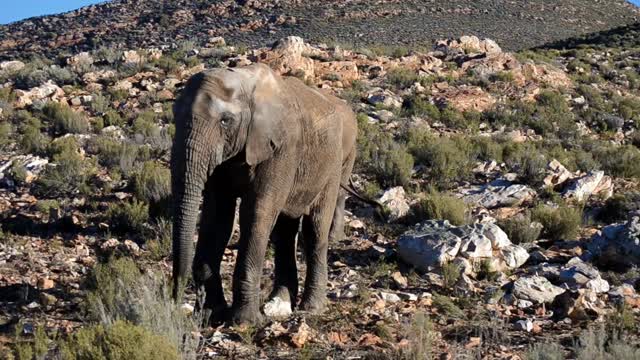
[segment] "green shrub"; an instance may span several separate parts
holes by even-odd
[[[49,143],[49,137],[41,132],[42,125],[39,119],[32,116],[26,112],[21,112],[21,114],[17,120],[22,124],[19,131],[21,135],[19,142],[20,148],[26,153],[33,153],[37,154],[42,153]]]
[[[463,318],[465,315],[464,311],[459,308],[451,299],[450,297],[438,294],[433,294],[432,298],[434,307],[435,307],[440,311],[446,315],[456,318]]]
[[[129,258],[117,258],[111,257],[107,263],[96,265],[89,277],[87,303],[87,309],[91,318],[108,326],[119,321],[125,321],[130,322],[165,338],[167,343],[179,351],[181,359],[195,360],[198,347],[198,336],[193,334],[202,319],[200,312],[196,312],[190,317],[186,316],[180,306],[174,302],[171,296],[171,290],[162,274],[148,271],[143,274],[139,271],[135,261]]]
[[[566,359],[563,350],[562,346],[556,343],[548,342],[541,342],[530,346],[525,355],[525,360],[562,360]]]
[[[0,149],[2,149],[8,145],[12,140],[12,136],[14,132],[13,125],[9,122],[4,121],[0,121]]]
[[[170,255],[172,250],[172,222],[161,217],[154,225],[154,238],[147,243],[147,248],[149,251],[152,259],[158,261]]]
[[[108,98],[101,94],[93,94],[92,96],[92,100],[89,105],[89,107],[94,113],[99,114],[103,114],[107,112],[109,110],[110,106],[110,102]]]
[[[447,220],[455,225],[464,225],[467,221],[466,214],[467,210],[467,206],[462,200],[449,195],[443,194],[432,188],[427,194],[426,197],[419,202],[416,209],[414,210],[418,221],[425,220]]]
[[[358,137],[357,141],[358,149],[358,157],[356,161],[356,167],[361,170],[375,176],[378,182],[384,186],[407,185],[410,179],[413,166],[413,158],[407,151],[404,145],[395,141],[390,133],[382,131],[376,124],[369,124],[365,116],[359,114],[358,119]]]
[[[35,183],[34,192],[41,196],[49,197],[68,196],[78,191],[83,192],[87,192],[87,181],[93,171],[93,165],[81,155],[78,148],[73,146],[68,142],[60,151],[54,154],[52,159],[55,166],[48,166]]]
[[[52,102],[48,102],[43,109],[43,113],[48,120],[53,124],[53,130],[60,134],[73,133],[86,133],[89,129],[89,124],[86,118],[81,114],[72,110],[68,105]]]
[[[97,155],[100,164],[109,168],[110,169],[116,169],[125,174],[129,174],[134,168],[140,154],[140,148],[136,145],[111,138],[102,136],[94,139],[89,143],[88,150],[90,152]]]
[[[443,285],[445,289],[452,289],[461,277],[461,269],[458,263],[448,262],[442,265]]]
[[[630,145],[620,146],[607,145],[605,146],[599,146],[593,149],[594,157],[601,165],[602,170],[606,171],[610,175],[617,177],[630,178],[640,178],[640,149]]]
[[[439,121],[441,116],[440,111],[438,107],[427,100],[415,95],[404,98],[402,107],[405,116],[411,116],[426,117],[434,122]]]
[[[625,221],[630,211],[640,210],[640,193],[635,192],[633,193],[617,194],[606,200],[598,215],[598,220],[608,224],[621,221]]]
[[[430,179],[441,188],[448,188],[452,186],[457,182],[467,180],[472,177],[472,170],[474,163],[471,152],[471,145],[465,138],[459,137],[447,138],[434,136],[427,130],[415,129],[408,134],[409,141],[408,142],[409,151],[414,155],[416,162],[427,167],[428,174]]]
[[[543,237],[553,240],[573,240],[577,237],[580,226],[582,222],[582,211],[578,209],[568,207],[564,205],[554,209],[546,206],[539,206],[534,209],[531,216],[532,220],[539,222],[543,225],[542,234]]]
[[[419,76],[415,71],[405,67],[398,67],[390,69],[387,73],[387,81],[391,84],[398,88],[403,89],[409,87],[415,83],[419,81]]]
[[[48,215],[51,209],[56,209],[60,208],[60,204],[59,204],[58,200],[52,199],[48,200],[39,200],[36,204],[36,208],[42,213]]]
[[[125,321],[117,321],[110,325],[99,324],[81,328],[66,341],[61,344],[61,358],[66,359],[106,360],[153,359],[181,359],[177,349],[167,339],[144,328]]]
[[[116,233],[123,234],[130,233],[136,235],[142,235],[145,223],[149,221],[149,208],[147,204],[134,200],[132,203],[126,202],[111,204],[107,210],[106,215],[106,221],[110,224],[110,228]]]
[[[143,165],[140,171],[135,174],[134,180],[136,197],[141,200],[148,202],[159,201],[163,199],[169,195],[171,191],[171,175],[169,169],[155,161],[146,161]]]
[[[448,127],[456,129],[464,129],[468,128],[467,122],[463,114],[454,108],[450,107],[447,107],[443,109],[442,108],[440,116],[440,121]]]
[[[104,114],[103,118],[105,127],[106,126],[116,126],[121,127],[125,125],[125,121],[116,110],[107,110]]]
[[[141,273],[135,261],[129,258],[114,258],[105,263],[98,263],[92,270],[88,278],[87,286],[89,290],[87,298],[86,309],[90,318],[94,320],[99,320],[103,312],[109,314],[121,313],[119,297],[123,288],[130,288],[135,286],[141,277]],[[127,319],[118,317],[113,320]]]
[[[542,229],[538,226],[532,225],[530,214],[526,214],[508,218],[498,221],[498,225],[508,236],[511,241],[516,244],[521,244],[533,242],[539,238]]]

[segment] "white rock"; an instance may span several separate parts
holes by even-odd
[[[393,293],[381,292],[380,293],[380,298],[385,301],[389,303],[396,303],[401,301],[401,298],[397,295]]]
[[[595,193],[595,191],[603,180],[604,178],[604,171],[593,171],[588,173],[588,174],[573,181],[569,186],[563,193],[562,196],[565,198],[572,198],[578,201],[582,201],[585,200]]]
[[[490,209],[509,206],[510,207],[519,205],[536,197],[536,192],[526,185],[514,184],[508,181],[502,180],[496,180],[486,185],[480,186],[474,186],[461,190],[462,199],[466,203],[480,205],[485,208]]]
[[[513,290],[513,294],[517,299],[521,299],[531,301],[535,303],[551,303],[555,298],[557,296],[565,292],[565,290],[552,284],[545,278],[540,276],[535,275],[531,276],[521,277],[514,282]]]
[[[515,329],[518,330],[522,331],[531,332],[533,329],[533,323],[531,320],[527,319],[525,320],[520,320],[515,323]]]
[[[15,72],[20,70],[24,68],[25,66],[26,65],[22,62],[17,60],[12,60],[14,61],[8,61],[0,62],[0,70],[8,72]]]
[[[194,310],[194,307],[188,303],[184,303],[180,306],[180,310],[186,315],[189,315],[193,314]]]
[[[466,225],[458,227],[452,225],[447,221],[438,221],[430,220],[417,225],[414,229],[405,232],[397,241],[398,254],[402,260],[414,266],[422,271],[427,271],[451,261],[460,262],[457,258],[474,260],[491,259],[504,263],[508,268],[516,268],[522,265],[528,258],[528,252],[523,248],[511,243],[505,233],[495,224],[491,223]]]
[[[285,301],[278,297],[274,297],[265,303],[263,310],[264,314],[270,317],[286,317],[292,314],[292,306],[291,302]]]
[[[609,283],[605,280],[601,278],[601,274],[596,268],[576,257],[574,257],[566,264],[559,274],[559,280],[567,284],[570,288],[574,289],[585,288],[590,289],[598,293],[608,292],[610,288]]]
[[[389,189],[377,200],[384,205],[390,210],[389,219],[391,221],[396,221],[405,216],[409,213],[410,207],[406,198],[405,190],[400,186]]]

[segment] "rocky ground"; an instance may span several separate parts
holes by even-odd
[[[521,2],[487,0],[470,2],[459,0],[433,1],[401,1],[389,0],[377,1],[351,0],[347,1],[249,0],[229,0],[210,2],[198,0],[117,0],[83,8],[66,14],[31,19],[0,27],[0,58],[6,59],[36,55],[43,55],[49,58],[95,49],[100,46],[127,49],[169,45],[176,40],[192,40],[202,47],[210,36],[222,36],[235,43],[243,43],[250,47],[267,45],[280,38],[293,35],[302,36],[314,42],[327,41],[346,42],[370,47],[389,44],[428,48],[433,40],[469,34],[495,39],[506,49],[517,50],[545,44],[549,42],[635,23],[640,19],[638,9],[625,0],[569,0],[560,2],[547,0]]]
[[[414,51],[398,48],[386,54],[364,48],[308,43],[297,37],[285,37],[270,48],[247,49],[227,45],[222,37],[211,37],[205,46],[183,41],[165,49],[100,50],[28,62],[10,60],[0,63],[0,226],[0,353],[18,358],[79,356],[88,342],[108,354],[107,341],[82,342],[78,336],[100,324],[116,330],[121,318],[166,338],[188,358],[328,358],[339,359],[423,358],[588,359],[597,350],[603,358],[638,359],[640,231],[639,195],[640,47],[636,38],[615,47],[506,52],[493,40],[464,36],[458,39],[438,41],[431,51]],[[195,294],[189,288],[186,302],[175,309],[167,299],[162,279],[170,275],[169,176],[167,166],[173,130],[171,104],[189,75],[216,66],[238,66],[263,61],[283,75],[298,76],[311,85],[331,90],[352,104],[359,118],[359,154],[354,181],[362,192],[386,205],[382,215],[357,202],[348,200],[347,239],[330,245],[329,310],[321,316],[289,315],[255,327],[197,327],[181,313],[192,313]],[[224,257],[223,276],[228,286],[236,254],[233,244]],[[267,295],[273,267],[271,250],[265,265],[263,290]]]

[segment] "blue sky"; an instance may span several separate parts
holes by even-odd
[[[88,5],[103,2],[105,0],[0,0],[0,24],[4,24],[31,17],[58,13],[70,11]]]
[[[76,9],[88,5],[105,1],[103,0],[0,0],[2,3],[0,6],[0,24],[5,24],[30,17],[64,12]],[[629,0],[633,3],[640,6],[640,0]]]

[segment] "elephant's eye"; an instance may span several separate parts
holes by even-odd
[[[232,115],[228,113],[223,113],[225,114],[222,114],[220,121],[223,126],[227,126],[231,124],[233,120],[233,116]]]

